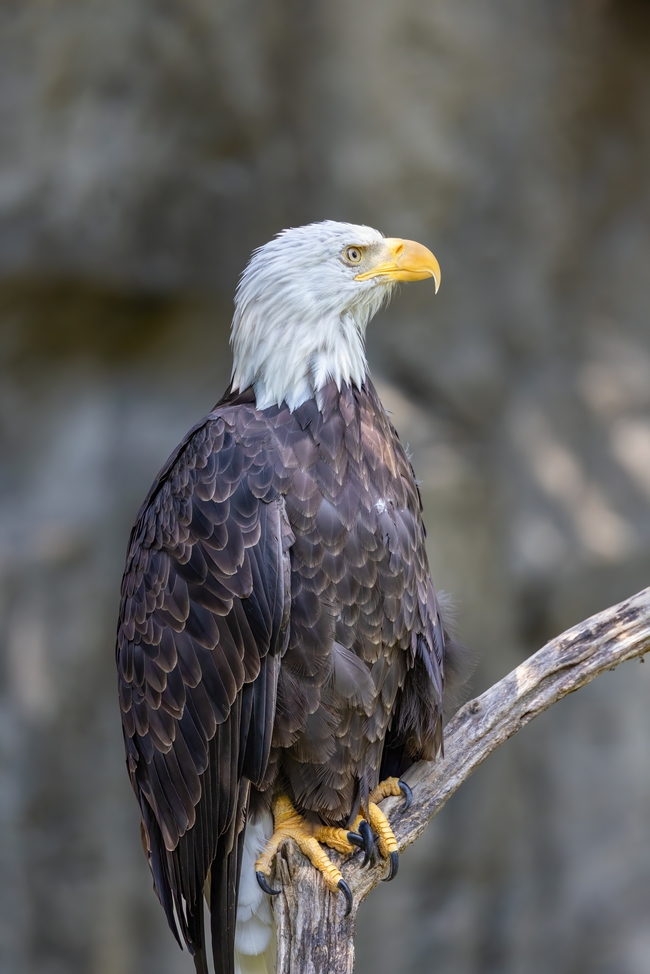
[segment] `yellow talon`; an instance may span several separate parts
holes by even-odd
[[[274,833],[255,865],[256,872],[261,872],[266,878],[270,876],[273,860],[280,846],[288,839],[293,839],[315,868],[322,874],[329,889],[334,892],[342,888],[340,884],[344,882],[341,872],[331,861],[321,847],[320,842],[343,854],[349,854],[354,851],[354,847],[347,839],[347,830],[324,826],[311,827],[295,809],[287,796],[282,795],[274,800],[272,808],[274,819]]]
[[[317,841],[326,845],[342,854],[347,855],[355,851],[355,847],[349,842],[347,836],[349,830],[334,827],[320,826],[315,829],[314,836]]]
[[[391,854],[398,851],[397,841],[393,831],[385,815],[374,802],[370,801],[368,805],[368,817],[369,823],[372,829],[377,835],[377,839],[380,853],[384,858],[388,858]]]
[[[368,862],[372,852],[372,832],[377,835],[378,848],[382,857],[390,860],[390,867],[387,879],[392,879],[396,873],[398,862],[398,844],[390,824],[378,805],[384,798],[404,794],[410,804],[410,788],[396,778],[392,777],[378,784],[370,794],[367,809],[356,817],[349,829],[310,824],[298,813],[286,795],[281,795],[273,800],[274,833],[256,863],[255,868],[260,886],[269,894],[280,892],[271,888],[266,880],[270,877],[273,861],[281,845],[288,839],[292,839],[317,870],[322,874],[329,889],[333,892],[339,890],[345,894],[348,913],[352,906],[352,894],[341,873],[321,847],[321,843],[347,856],[355,851],[355,846],[349,840],[350,833],[363,833],[364,843],[357,835],[358,843],[367,850],[364,865]]]
[[[391,796],[399,797],[402,793],[402,787],[398,779],[394,777],[389,777],[377,785],[370,794],[369,801],[377,804],[385,798]]]
[[[351,825],[351,831],[362,832],[366,841],[366,857],[363,866],[370,860],[372,848],[372,833],[376,834],[379,851],[382,857],[390,860],[390,867],[386,880],[392,880],[397,872],[399,855],[397,841],[393,831],[385,815],[378,807],[378,803],[387,797],[404,795],[407,809],[411,803],[412,793],[407,784],[392,776],[378,784],[370,793],[367,808],[363,814],[359,814]],[[364,829],[364,819],[367,823]]]

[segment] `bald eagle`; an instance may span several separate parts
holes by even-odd
[[[254,253],[238,284],[232,328],[233,369],[231,385],[213,410],[188,433],[159,473],[138,514],[131,534],[123,583],[117,643],[119,694],[129,776],[140,806],[142,837],[156,890],[176,939],[190,948],[198,974],[208,974],[203,897],[209,905],[215,974],[261,971],[272,968],[272,874],[275,851],[289,838],[297,842],[349,910],[350,888],[322,845],[350,854],[361,848],[367,861],[376,840],[390,879],[397,869],[397,844],[378,803],[388,794],[411,795],[399,776],[415,761],[434,758],[441,746],[443,693],[456,663],[454,644],[445,633],[427,562],[420,496],[411,465],[369,377],[365,351],[366,326],[400,281],[441,280],[437,258],[419,243],[385,236],[368,227],[328,221],[285,231]]]

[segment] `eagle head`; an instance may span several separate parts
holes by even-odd
[[[365,333],[368,322],[389,298],[398,282],[433,278],[437,292],[441,277],[438,261],[428,249],[414,241],[386,237],[370,227],[329,221],[281,231],[272,241],[255,250],[241,277],[236,294],[231,336],[233,352],[232,389],[254,388],[258,408],[262,409],[285,401],[291,410],[318,394],[328,382],[349,383],[360,387],[366,375]]]

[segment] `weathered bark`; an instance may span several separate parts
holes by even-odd
[[[490,753],[552,704],[591,681],[594,677],[624,661],[642,656],[650,650],[650,587],[562,633],[475,700],[466,703],[450,721],[445,732],[445,755],[435,762],[420,762],[405,776],[414,792],[412,808],[404,812],[402,799],[389,798],[382,805],[398,838],[400,852],[417,839],[448,799]],[[275,900],[278,947],[277,974],[349,974],[353,969],[355,917],[358,905],[387,872],[387,862],[378,859],[365,870],[360,867],[358,854],[343,869],[356,903],[350,917],[344,917],[344,900],[329,893],[315,871],[292,843],[282,848],[276,864],[276,883],[282,884],[282,893]]]

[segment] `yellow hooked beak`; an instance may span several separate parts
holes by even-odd
[[[395,281],[418,281],[433,277],[435,284],[435,292],[439,289],[441,278],[440,266],[435,256],[424,246],[414,241],[397,238],[386,238],[383,242],[385,248],[382,256],[386,258],[386,249],[390,255],[388,260],[384,259],[374,267],[356,276],[354,280],[363,281],[378,277],[388,278]]]

